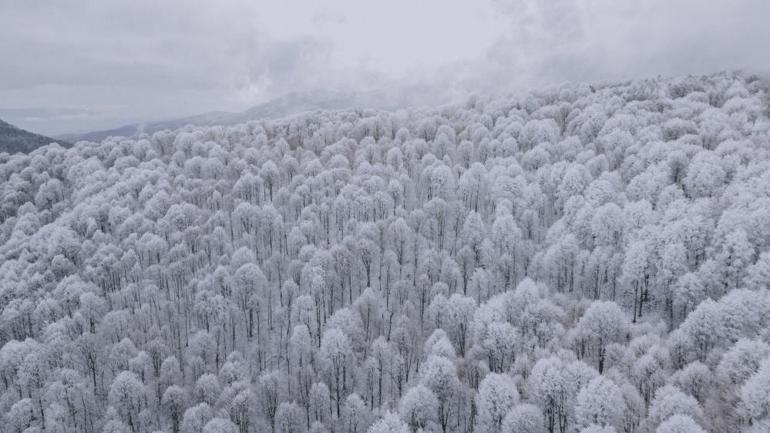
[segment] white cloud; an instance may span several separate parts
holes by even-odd
[[[439,92],[490,91],[571,81],[707,72],[735,68],[770,69],[770,57],[761,55],[770,36],[770,29],[763,21],[770,13],[770,2],[759,0],[649,0],[642,2],[607,0],[331,0],[320,2],[305,0],[260,1],[240,0],[116,0],[88,1],[40,0],[32,2],[0,0],[0,57],[6,59],[0,71],[0,108],[113,106],[118,108],[95,116],[57,122],[41,132],[55,133],[76,129],[91,129],[134,119],[156,119],[219,109],[240,109],[287,92],[320,89],[356,90],[417,84],[435,87]]]

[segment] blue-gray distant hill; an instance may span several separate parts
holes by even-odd
[[[99,142],[111,136],[122,136],[129,137],[141,133],[151,134],[158,131],[179,129],[187,125],[203,126],[226,125],[232,125],[252,120],[277,118],[299,112],[315,110],[334,109],[355,105],[354,95],[345,93],[341,94],[325,93],[321,94],[311,93],[291,94],[251,108],[241,112],[232,112],[216,111],[188,117],[163,121],[132,124],[113,129],[96,131],[79,134],[68,134],[60,135],[59,138],[73,142],[84,140],[88,141]]]
[[[113,129],[82,133],[63,134],[56,137],[74,143],[81,140],[100,142],[111,136],[131,137],[141,133],[151,134],[163,130],[175,130],[188,125],[201,126],[225,126],[263,119],[275,119],[299,113],[320,110],[332,110],[350,108],[359,108],[394,109],[431,103],[435,105],[439,97],[427,89],[417,86],[413,86],[406,90],[395,91],[387,89],[379,91],[363,93],[345,92],[319,91],[288,94],[240,112],[215,111],[193,116],[170,120],[132,124]]]
[[[49,144],[55,142],[65,147],[71,147],[71,143],[66,142],[30,132],[17,127],[1,120],[0,121],[0,153],[6,152],[11,154],[20,153],[29,153],[38,148]]]

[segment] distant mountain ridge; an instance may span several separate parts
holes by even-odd
[[[0,153],[5,152],[12,154],[19,153],[29,153],[38,148],[49,144],[55,142],[65,147],[71,147],[70,143],[65,141],[59,140],[34,133],[17,127],[1,120],[0,121]]]
[[[214,111],[192,116],[162,121],[131,124],[112,129],[81,133],[64,134],[56,137],[73,143],[81,140],[99,142],[111,136],[121,136],[128,137],[143,133],[151,134],[163,130],[175,130],[188,125],[200,126],[233,125],[259,119],[275,119],[309,111],[354,108],[394,109],[401,107],[418,105],[426,103],[435,105],[439,95],[431,93],[430,89],[415,86],[401,91],[390,91],[386,89],[378,91],[362,93],[348,92],[319,91],[296,93],[291,93],[239,112]]]
[[[360,101],[356,95],[349,93],[312,92],[290,94],[253,107],[240,112],[213,111],[198,115],[163,121],[130,124],[118,128],[77,134],[66,134],[57,136],[62,139],[74,142],[83,140],[98,142],[112,136],[133,136],[140,133],[152,133],[163,130],[174,130],[189,125],[201,126],[232,125],[258,119],[272,119],[306,111],[348,108]]]

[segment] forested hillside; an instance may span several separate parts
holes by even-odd
[[[329,111],[223,127],[191,128],[96,143],[81,142],[69,150],[52,144],[25,155],[0,155],[0,432],[167,433],[630,433],[769,432],[770,422],[770,127],[762,81],[744,73],[721,73],[708,76],[644,80],[620,84],[559,86],[520,97],[473,97],[464,104],[427,111]]]
[[[16,152],[28,153],[40,147],[50,144],[56,140],[27,131],[0,120],[0,153],[18,153]],[[70,147],[69,143],[63,141],[59,141],[59,145]]]

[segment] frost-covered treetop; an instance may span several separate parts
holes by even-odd
[[[392,112],[368,110],[317,111],[279,120],[258,120],[232,127],[190,127],[134,137],[39,148],[28,155],[0,156],[0,432],[261,433],[397,433],[758,432],[770,425],[770,129],[766,81],[743,72],[595,85],[561,85],[519,97],[476,96],[457,106]]]

